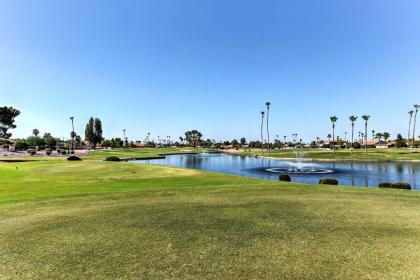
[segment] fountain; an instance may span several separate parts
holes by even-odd
[[[292,166],[289,168],[281,168],[283,167],[275,168],[270,168],[266,169],[266,171],[274,173],[300,174],[325,174],[332,173],[335,171],[331,169],[325,169],[319,168],[315,165],[311,164],[307,164],[303,163],[303,159],[307,153],[308,152],[301,151],[297,151],[299,152],[294,152],[295,158],[295,162],[291,162],[287,163]]]
[[[296,166],[298,169],[302,169],[303,165],[302,163],[303,159],[307,153],[308,152],[300,151],[295,152],[297,151],[294,152],[295,156]]]

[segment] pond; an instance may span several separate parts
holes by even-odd
[[[298,159],[289,161],[241,156],[234,156],[223,154],[180,154],[176,155],[169,155],[162,159],[136,160],[132,162],[147,164],[154,164],[186,168],[205,170],[264,179],[269,179],[278,180],[279,173],[288,173],[291,177],[293,182],[298,182],[312,184],[318,184],[320,178],[332,177],[338,179],[340,185],[375,187],[382,182],[397,182],[401,181],[409,183],[413,189],[420,190],[420,163],[410,162],[306,162]]]

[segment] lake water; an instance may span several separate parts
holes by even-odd
[[[170,155],[163,159],[139,160],[133,161],[137,163],[148,164],[154,164],[211,171],[257,178],[278,180],[278,173],[288,173],[291,177],[293,182],[298,182],[312,184],[318,184],[320,178],[334,178],[338,179],[340,185],[377,187],[380,182],[397,182],[401,181],[409,183],[413,189],[420,190],[420,163],[408,162],[309,162],[276,160],[260,158],[240,156],[234,156],[223,154],[185,154],[183,155]]]

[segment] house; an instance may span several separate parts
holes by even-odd
[[[139,141],[137,141],[134,143],[134,147],[139,148],[145,148],[146,145],[143,143]]]
[[[359,141],[359,142],[362,147],[365,147],[365,144],[367,144],[367,147],[370,148],[375,148],[382,143],[379,142],[381,141],[375,140],[370,140],[364,141],[366,140],[363,140]]]

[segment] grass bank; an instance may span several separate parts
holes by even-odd
[[[305,158],[309,159],[332,160],[376,160],[380,161],[403,160],[420,161],[420,150],[389,148],[391,149],[369,149],[366,154],[364,149],[354,149],[353,154],[348,150],[337,150],[335,154],[331,151],[328,150],[300,149],[295,150],[291,149],[284,149],[272,150],[269,157],[280,158],[295,158],[295,151],[306,152]],[[237,154],[251,156],[268,156],[267,151],[262,152],[262,149],[254,149],[250,150],[243,150],[231,151],[232,153]]]
[[[103,151],[92,155],[93,159],[76,162],[57,160],[0,164],[0,279],[114,279],[118,278],[139,279],[395,279],[420,279],[420,193],[411,191],[372,189],[295,184],[253,179],[193,170],[118,162],[103,162]]]

